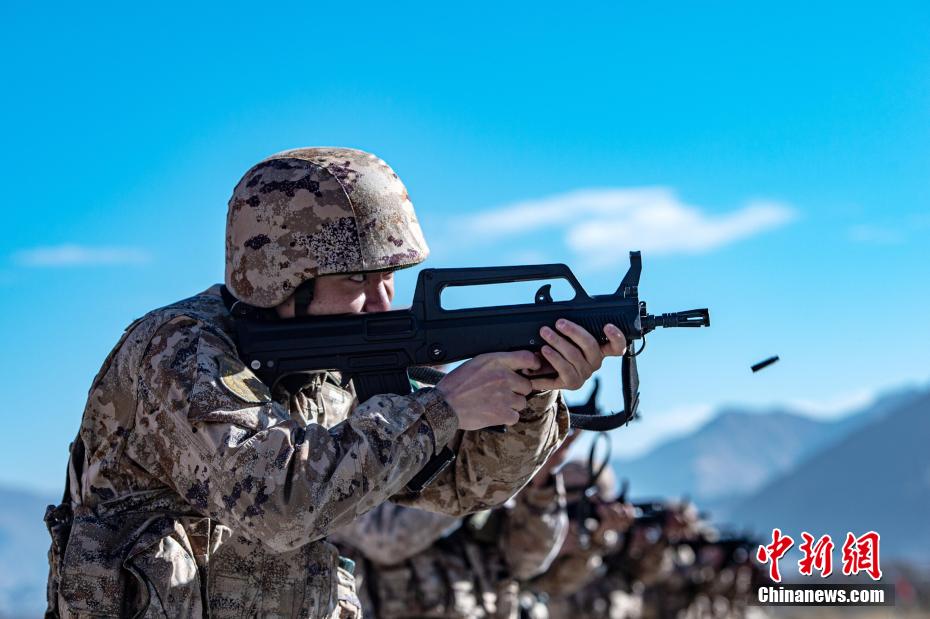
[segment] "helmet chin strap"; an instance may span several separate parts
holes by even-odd
[[[308,315],[310,305],[313,299],[313,295],[315,284],[315,279],[309,279],[301,284],[295,291],[294,295],[295,311],[295,316],[301,317]]]
[[[275,308],[262,308],[249,305],[237,299],[223,284],[220,289],[224,304],[234,319],[244,318],[269,322],[281,320]],[[295,316],[307,316],[309,308],[313,298],[314,280],[312,279],[305,282],[298,287],[293,295],[295,300]]]

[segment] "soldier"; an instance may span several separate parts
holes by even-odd
[[[626,561],[633,565],[632,573],[644,584],[642,614],[645,619],[662,619],[676,616],[690,605],[694,597],[690,579],[694,563],[694,554],[684,543],[696,538],[702,526],[696,506],[687,501],[669,501],[655,504],[660,507],[661,521],[654,537],[652,526],[640,527],[644,535],[638,535]]]
[[[610,341],[603,347],[571,322],[542,334],[549,345],[542,354],[558,377],[529,380],[516,371],[538,367],[541,361],[529,351],[484,355],[462,365],[436,386],[406,396],[380,395],[356,403],[350,382],[332,371],[293,376],[265,386],[238,358],[230,307],[240,302],[271,321],[302,315],[385,311],[393,295],[392,270],[419,264],[428,252],[404,186],[386,163],[362,151],[337,148],[310,148],[280,152],[250,169],[236,187],[228,206],[226,284],[154,311],[131,324],[104,363],[92,385],[78,436],[72,446],[64,501],[46,514],[51,539],[48,616],[219,617],[261,616],[356,617],[353,577],[324,536],[389,498],[457,516],[503,502],[526,483],[567,431],[567,411],[558,389],[581,385],[607,355],[621,354],[626,343],[618,329],[604,330]],[[446,444],[458,452],[458,460],[418,497],[403,493],[404,485]],[[512,427],[504,434],[469,432],[501,423]]]
[[[638,514],[617,544],[603,547],[604,552],[597,556],[602,566],[599,570],[592,572],[593,576],[572,589],[563,584],[559,586],[568,590],[565,597],[554,599],[554,603],[563,605],[563,615],[584,619],[639,619],[654,610],[655,594],[672,575],[674,565],[672,551],[685,532],[682,510],[678,504],[644,503],[637,507]]]
[[[577,461],[566,463],[563,472],[570,517],[569,530],[556,558],[548,570],[530,583],[530,589],[548,598],[549,613],[552,617],[587,616],[575,595],[604,574],[604,557],[617,549],[633,519],[632,508],[623,501],[617,501],[615,476],[609,467],[603,468],[594,480],[589,466]]]
[[[561,463],[576,433],[565,440],[523,490],[503,506],[460,519],[386,503],[357,519],[334,536],[337,546],[356,560],[356,574],[359,579],[359,594],[366,617],[381,619],[485,619],[517,619],[519,612],[520,584],[547,569],[563,541],[567,525],[562,477],[550,473]]]

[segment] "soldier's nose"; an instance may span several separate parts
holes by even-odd
[[[384,284],[380,282],[366,293],[365,312],[371,312],[388,311],[390,308],[391,300]]]

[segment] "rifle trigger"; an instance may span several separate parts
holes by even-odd
[[[551,294],[551,284],[545,284],[536,292],[535,299],[535,304],[549,304],[554,303]]]

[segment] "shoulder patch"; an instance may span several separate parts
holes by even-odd
[[[220,355],[217,359],[220,376],[220,381],[227,390],[238,398],[246,402],[260,404],[272,401],[269,388],[251,372],[241,361],[227,355]]]

